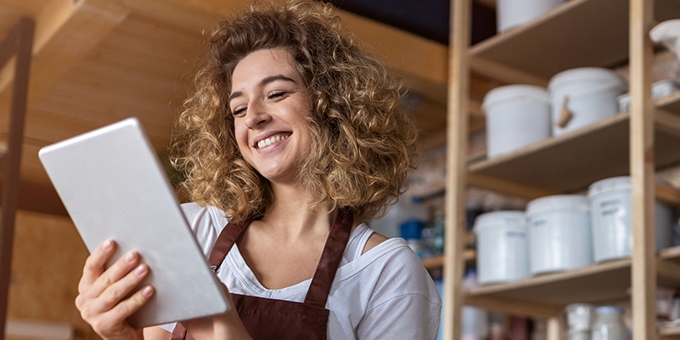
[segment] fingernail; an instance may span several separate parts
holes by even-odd
[[[111,240],[107,240],[103,243],[102,247],[104,250],[108,250],[112,248],[112,242]]]
[[[153,292],[153,288],[151,286],[147,286],[142,289],[142,295],[146,297],[150,296]]]
[[[127,253],[125,257],[125,261],[130,262],[130,263],[134,261],[135,260],[135,256],[134,253]]]
[[[146,266],[142,264],[137,267],[134,272],[137,275],[141,275],[145,273],[146,271]]]

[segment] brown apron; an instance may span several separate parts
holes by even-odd
[[[232,300],[241,319],[250,336],[255,340],[274,339],[280,340],[291,339],[327,339],[327,332],[329,312],[325,307],[332,284],[350,235],[353,219],[353,213],[340,209],[334,221],[313,278],[303,303],[272,299],[236,294],[232,294]],[[235,242],[244,232],[252,220],[247,220],[241,223],[225,227],[219,236],[209,258],[209,263],[216,272]],[[172,334],[172,340],[187,339],[192,339],[182,324],[178,322]]]

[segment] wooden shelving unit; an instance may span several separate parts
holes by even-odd
[[[469,164],[469,174],[494,177],[532,187],[538,187],[555,192],[572,192],[585,189],[591,184],[600,179],[628,174],[630,159],[629,155],[630,113],[626,112],[605,119],[585,128],[557,137],[551,138],[510,154]],[[669,110],[662,110],[659,102],[658,109],[655,113],[655,167],[660,169],[680,163],[680,110],[669,113]],[[665,98],[661,101],[665,108],[680,108],[680,91],[669,98]]]
[[[570,0],[536,20],[498,35],[469,48],[470,1],[452,1],[452,42],[450,46],[447,183],[446,209],[447,213],[447,251],[443,264],[445,276],[454,278],[445,282],[445,324],[444,339],[460,339],[460,309],[463,304],[479,305],[491,309],[548,317],[548,337],[552,340],[562,336],[560,315],[565,305],[578,302],[600,303],[629,297],[633,307],[633,335],[635,340],[675,336],[670,330],[657,330],[655,319],[655,291],[657,285],[680,287],[680,247],[654,252],[654,198],[675,204],[680,203],[680,191],[665,184],[655,183],[655,171],[680,164],[680,92],[653,102],[651,97],[653,48],[648,37],[649,29],[657,22],[680,17],[680,0]],[[529,198],[552,194],[578,192],[601,179],[622,175],[632,176],[634,252],[631,258],[605,262],[574,270],[541,275],[512,282],[476,287],[463,294],[461,268],[465,260],[460,222],[464,221],[464,188],[469,184]],[[549,79],[561,71],[579,67],[616,67],[630,64],[631,110],[600,121],[580,130],[546,140],[508,155],[467,164],[464,155],[467,145],[467,76],[471,70],[502,82],[547,85]]]

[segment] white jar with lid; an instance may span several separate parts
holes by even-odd
[[[590,202],[593,237],[593,246],[594,260],[597,262],[628,257],[632,254],[633,241],[632,220],[631,180],[629,176],[622,176],[605,179],[594,183],[589,188],[588,195]],[[656,249],[659,250],[670,246],[672,239],[672,210],[667,206],[657,202],[655,206],[655,233]]]
[[[547,88],[550,94],[552,111],[552,135],[559,136],[574,131],[594,123],[602,119],[615,115],[618,111],[617,97],[627,91],[627,82],[614,71],[605,68],[585,67],[565,70],[552,77]],[[562,116],[568,111],[567,117]]]
[[[620,308],[608,306],[604,306],[596,308],[596,314],[591,333],[591,340],[628,340],[627,330],[623,318],[623,312]]]
[[[593,262],[592,253],[589,206],[587,197],[582,195],[555,195],[532,200],[527,206],[527,215],[529,234],[530,272],[536,274],[579,268],[589,265]]]
[[[477,260],[478,282],[484,284],[506,282],[524,278],[529,276],[528,254],[528,248],[526,232],[526,218],[524,213],[520,211],[498,211],[482,214],[476,218],[474,228],[477,240]]]
[[[547,90],[541,87],[529,85],[508,85],[498,87],[488,92],[484,98],[482,106],[486,115],[487,157],[491,158],[507,154],[549,138],[551,129],[550,124],[550,100]]]

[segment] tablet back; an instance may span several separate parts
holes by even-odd
[[[156,292],[150,301],[127,320],[136,328],[220,313],[229,309],[228,301],[198,244],[180,208],[174,192],[159,162],[138,121],[131,118],[43,148],[39,152],[40,159],[80,234],[90,252],[107,239],[114,239],[119,246],[111,263],[127,251],[136,250],[151,269],[149,276],[139,287],[151,283],[156,288]]]

